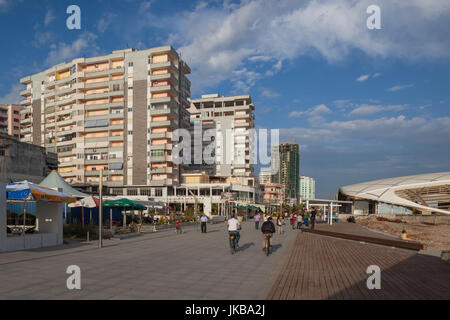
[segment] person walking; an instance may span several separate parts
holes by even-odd
[[[281,216],[278,216],[277,219],[277,234],[280,235],[281,235],[282,231],[282,220]]]
[[[207,232],[206,230],[206,226],[208,222],[208,219],[205,214],[203,214],[200,220],[201,222],[201,231],[202,233],[206,233]]]
[[[291,218],[291,222],[292,230],[295,230],[295,225],[296,217],[294,213],[292,213]]]
[[[301,214],[299,213],[298,212],[296,219],[297,225],[297,229],[301,229],[302,223],[302,219],[303,219]]]
[[[259,228],[259,224],[261,217],[259,213],[257,213],[254,218],[255,224],[255,229],[258,230]]]
[[[317,212],[315,208],[315,206],[311,212],[311,218],[310,216],[311,222],[311,229],[314,229],[315,225],[316,216]]]
[[[306,214],[304,218],[304,222],[306,227],[309,227],[310,211],[311,210],[308,210],[307,209]]]

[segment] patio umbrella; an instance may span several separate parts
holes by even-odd
[[[91,196],[90,196],[83,198],[74,203],[69,204],[70,209],[71,208],[76,207],[81,207],[82,209],[82,225],[84,225],[84,208],[89,208],[90,213],[91,211],[91,209],[94,208],[98,208],[100,203],[100,202],[99,198]]]
[[[24,202],[24,213],[23,230],[25,230],[26,208],[27,202],[39,201],[58,202],[75,202],[76,198],[66,194],[29,182],[25,180],[25,181],[13,183],[8,184],[6,188],[7,194],[7,200],[12,201],[20,201]]]
[[[147,207],[137,202],[135,202],[125,198],[121,199],[105,202],[103,205],[110,208],[115,208],[122,211],[134,210],[138,210],[142,211],[147,209]],[[124,214],[124,227],[126,227],[126,219]]]
[[[122,199],[114,200],[106,202],[103,204],[105,207],[114,208],[121,210],[145,210],[148,208],[147,207],[141,204],[125,198]]]

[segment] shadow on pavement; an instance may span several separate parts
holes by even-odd
[[[252,241],[251,243],[247,243],[241,246],[240,245],[238,251],[244,251],[249,248],[255,245]]]

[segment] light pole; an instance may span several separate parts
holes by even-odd
[[[99,248],[102,248],[102,212],[103,208],[102,201],[103,191],[102,193],[103,185],[103,170],[104,169],[100,170],[99,187],[99,233]]]

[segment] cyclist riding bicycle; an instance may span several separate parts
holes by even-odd
[[[238,244],[240,239],[240,235],[239,231],[241,228],[240,222],[235,218],[234,214],[232,214],[230,219],[227,221],[227,225],[228,231],[230,236],[234,234],[235,238],[236,247],[238,247]]]
[[[273,217],[269,216],[267,221],[265,221],[261,227],[261,230],[263,234],[263,252],[265,249],[266,241],[269,241],[269,246],[272,247],[272,243],[273,233],[275,233],[275,226],[272,221],[272,218]]]

